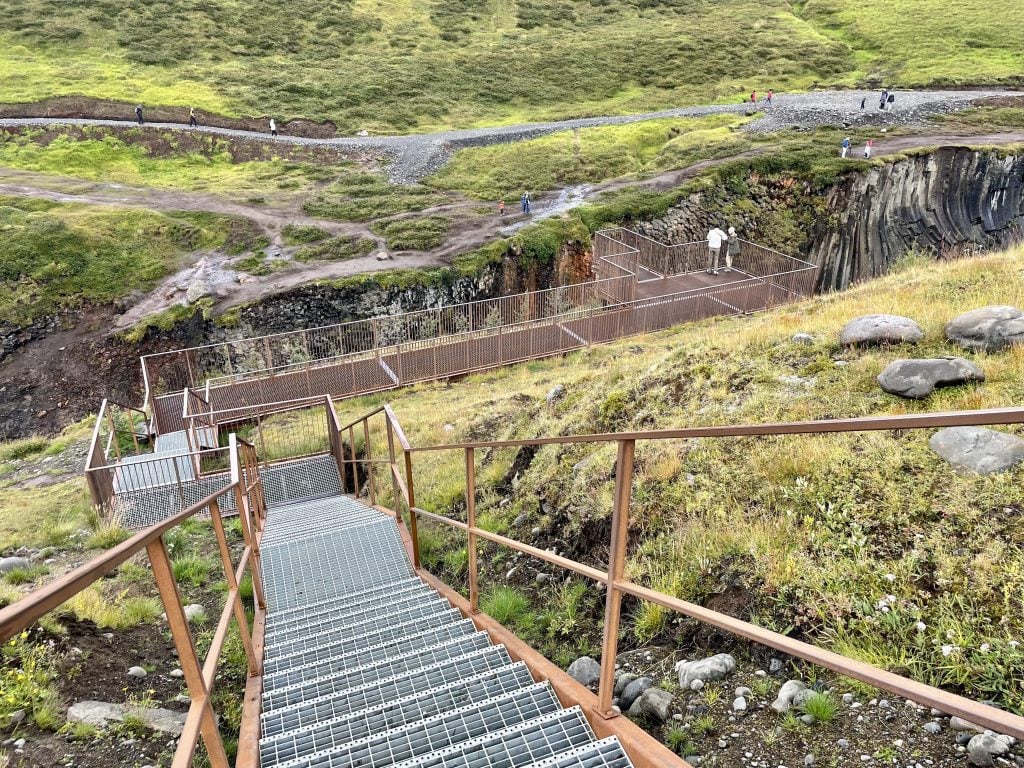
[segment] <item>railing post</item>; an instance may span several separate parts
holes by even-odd
[[[356,448],[354,438],[354,426],[349,426],[349,439],[352,458],[351,462],[353,475],[353,496],[358,499],[360,494],[360,490],[358,476],[358,462],[356,454]]]
[[[397,470],[394,440],[394,430],[390,419],[386,413],[384,414],[387,430],[387,437],[389,457],[389,463],[391,470],[393,500],[395,516],[397,521],[401,522],[402,518],[401,507],[401,503],[402,499],[400,487],[396,475]]]
[[[416,504],[414,490],[411,452],[405,450],[404,454],[405,458],[406,480],[410,518],[410,535],[413,547],[413,565],[417,570],[420,566],[420,551],[418,535]]]
[[[165,543],[162,536],[147,545],[147,552],[165,611],[180,664],[193,706],[201,708],[200,721],[200,730],[207,752],[211,768],[229,768],[229,763],[209,698],[200,663],[184,611]]]
[[[365,418],[363,422],[364,430],[364,444],[367,466],[368,494],[371,507],[376,504],[375,483],[373,466],[372,461],[372,451],[370,439],[369,424],[369,420]]]
[[[628,541],[629,511],[634,466],[635,440],[619,440],[618,445],[616,471],[616,480],[609,555],[608,575],[599,689],[598,696],[598,715],[608,718],[618,715],[612,708],[614,676],[621,611],[622,594],[617,585],[623,576]]]
[[[254,676],[260,673],[260,662],[254,655],[247,617],[241,602],[235,571],[233,565],[218,503],[215,499],[210,505],[210,513],[220,552],[228,589],[228,594],[233,604],[233,610],[248,663],[248,676]]]
[[[468,446],[465,450],[467,516],[468,534],[467,550],[468,554],[468,570],[470,611],[474,614],[479,613],[479,595],[477,571],[476,528],[475,493],[475,457],[473,448]]]
[[[250,565],[250,571],[252,575],[254,594],[258,607],[264,609],[266,605],[260,568],[260,556],[256,532],[252,521],[246,495],[241,487],[245,480],[239,480],[239,484],[235,488],[235,501],[241,524],[243,536],[246,545],[251,548]]]

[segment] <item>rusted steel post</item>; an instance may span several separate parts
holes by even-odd
[[[202,669],[184,611],[165,543],[162,536],[147,545],[147,552],[165,611],[180,664],[193,706],[201,708],[200,730],[207,752],[211,768],[229,768],[229,764],[203,677]]]
[[[252,575],[254,594],[258,606],[263,610],[266,606],[265,596],[263,588],[260,566],[260,557],[256,535],[251,519],[247,501],[241,485],[235,487],[235,499],[241,525],[244,540],[247,547],[251,548],[250,571]]]
[[[393,501],[395,516],[399,523],[402,519],[401,505],[402,499],[402,495],[396,474],[396,467],[397,469],[393,426],[386,412],[384,416],[387,430],[387,436],[389,459],[389,464],[391,468]]]
[[[372,459],[372,452],[369,428],[369,419],[363,419],[364,435],[364,444],[367,467],[367,472],[368,494],[371,506],[376,505],[375,480]]]
[[[416,508],[413,480],[412,459],[410,451],[406,450],[405,456],[406,481],[408,496],[408,501],[410,516],[410,535],[413,546],[413,562],[414,568],[420,568],[420,553],[417,522],[418,516]]]
[[[229,596],[233,595],[233,610],[247,659],[248,665],[248,675],[253,676],[259,674],[260,668],[260,661],[254,655],[247,617],[238,592],[238,585],[218,502],[212,501],[210,507],[210,513],[220,552]]]
[[[616,481],[609,556],[608,574],[600,680],[598,696],[598,713],[605,717],[613,717],[618,714],[612,708],[614,676],[621,611],[622,593],[615,584],[623,578],[628,538],[629,512],[634,464],[635,440],[619,440],[616,467]]]
[[[349,426],[349,437],[350,449],[352,456],[352,461],[351,459],[353,478],[353,494],[355,498],[359,498],[360,494],[360,489],[358,475],[358,463],[356,451],[356,447],[354,437],[354,426]]]
[[[475,492],[475,462],[474,449],[470,447],[465,449],[466,485],[468,540],[467,544],[468,558],[468,575],[471,613],[479,613],[479,594],[477,568],[476,527]]]

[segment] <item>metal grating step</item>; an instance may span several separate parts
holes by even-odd
[[[380,611],[392,606],[430,598],[436,596],[436,592],[423,582],[417,581],[373,595],[365,599],[344,596],[328,603],[308,607],[307,609],[283,616],[282,618],[268,617],[266,631],[268,637],[297,626],[302,626],[312,620],[343,619],[376,610]]]
[[[263,707],[267,710],[318,697],[426,666],[428,661],[422,651],[408,652],[395,645],[381,645],[374,649],[377,659],[360,666],[346,668],[339,672],[289,685],[279,686],[270,691],[266,691],[263,698]],[[456,631],[461,632],[463,637],[473,637],[468,633],[472,630],[461,623]],[[452,657],[443,651],[437,654],[428,654],[440,661]],[[434,645],[440,645],[446,641],[442,640]]]
[[[617,738],[613,736],[588,744],[570,750],[531,764],[528,768],[633,768],[632,764]]]
[[[560,710],[560,705],[548,683],[537,683],[529,687],[511,692],[494,699],[470,705],[395,729],[374,734],[363,739],[328,750],[314,753],[288,762],[289,768],[303,768],[307,766],[359,766],[363,768],[383,768],[494,733]]]
[[[262,714],[262,733],[267,737],[304,727],[341,716],[347,713],[409,698],[421,691],[465,680],[512,663],[504,646],[491,646],[459,657],[355,688]]]
[[[375,626],[386,626],[393,623],[407,623],[414,622],[421,618],[441,612],[452,607],[448,601],[435,593],[435,595],[424,597],[417,594],[413,599],[391,605],[386,608],[370,608],[365,611],[342,617],[330,615],[319,617],[309,617],[306,624],[298,624],[267,634],[266,645],[278,645],[302,638],[310,638],[326,635],[339,639],[365,633],[368,628]]]
[[[261,474],[264,496],[269,508],[274,508],[281,505],[290,505],[299,500],[318,497],[339,496],[342,490],[336,461],[331,455],[320,455],[307,458],[269,466]]]
[[[332,648],[337,652],[346,651],[354,651],[388,642],[395,642],[411,634],[417,633],[423,630],[457,622],[461,619],[461,614],[457,609],[451,608],[437,610],[430,606],[432,610],[422,614],[414,612],[410,621],[394,623],[388,626],[377,627],[367,632],[350,637],[341,637],[336,633],[328,631],[274,645],[267,644],[264,651],[266,660],[301,654],[315,649]]]
[[[357,514],[348,515],[343,519],[333,519],[329,517],[322,516],[309,519],[280,520],[275,518],[273,524],[268,524],[263,539],[273,545],[286,541],[298,540],[331,533],[351,530],[373,522],[391,519],[376,510],[368,510]]]
[[[268,624],[272,622],[291,621],[308,613],[318,611],[337,610],[341,612],[360,609],[358,603],[390,599],[390,595],[416,588],[421,590],[434,591],[416,576],[402,578],[396,581],[370,586],[364,589],[342,594],[316,602],[291,607],[286,609],[276,610],[268,616]]]
[[[463,681],[427,690],[407,699],[389,703],[263,740],[260,746],[261,764],[265,766],[362,739],[376,733],[392,729],[470,704],[481,702],[514,690],[528,687],[535,682],[523,661],[512,664]]]
[[[403,640],[400,647],[384,644],[353,653],[331,657],[320,661],[283,670],[264,676],[264,687],[265,692],[344,674],[369,667],[383,667],[390,664],[395,671],[381,676],[397,673],[400,667],[411,670],[449,659],[489,646],[490,642],[485,632],[475,632],[472,623],[461,622],[456,625],[450,625],[426,631]]]
[[[518,768],[593,741],[594,737],[578,706],[567,710],[560,710],[420,756],[392,764],[402,768]],[[331,754],[300,763],[307,768],[351,768],[351,763],[333,760]]]

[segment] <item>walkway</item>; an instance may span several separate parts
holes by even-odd
[[[492,645],[489,636],[415,576],[394,519],[346,497],[336,496],[272,509],[262,541],[262,571],[268,606],[265,644],[260,749],[261,768],[286,765],[290,768],[521,768],[630,768],[632,764],[615,737],[597,741],[579,706],[563,709],[549,682],[536,682],[523,662],[514,662],[503,645]]]

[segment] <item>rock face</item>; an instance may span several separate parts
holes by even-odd
[[[940,430],[929,439],[929,447],[952,465],[956,471],[962,474],[988,474],[1007,470],[1024,460],[1024,439],[1006,433],[979,427],[953,427]]]
[[[600,676],[600,664],[590,657],[585,656],[577,659],[569,666],[567,673],[572,677],[583,685],[589,687],[598,683]]]
[[[874,314],[858,317],[848,322],[841,331],[840,343],[845,346],[856,346],[891,343],[915,343],[923,339],[924,335],[919,325],[912,319],[896,315],[884,314]]]
[[[647,688],[636,700],[629,709],[630,715],[645,715],[656,719],[660,722],[665,722],[670,717],[670,708],[672,701],[672,694],[658,688]]]
[[[138,718],[150,729],[177,736],[181,734],[185,723],[186,713],[157,708],[129,707],[125,705],[96,701],[82,701],[71,706],[67,714],[68,721],[74,723],[85,723],[101,729],[111,722],[122,722],[127,715]]]
[[[680,688],[689,689],[693,680],[700,680],[704,682],[714,681],[723,679],[736,669],[736,662],[733,656],[723,653],[705,659],[688,662],[684,661],[677,662],[675,669],[678,675]]]
[[[995,352],[1008,346],[1024,342],[1024,311],[1012,306],[989,306],[961,314],[948,323],[945,329],[947,339],[967,349]]]
[[[971,362],[963,358],[922,359],[917,360],[903,359],[891,362],[877,378],[880,385],[886,392],[907,398],[916,399],[927,397],[938,387],[960,384],[972,381],[985,381],[984,373]]]

